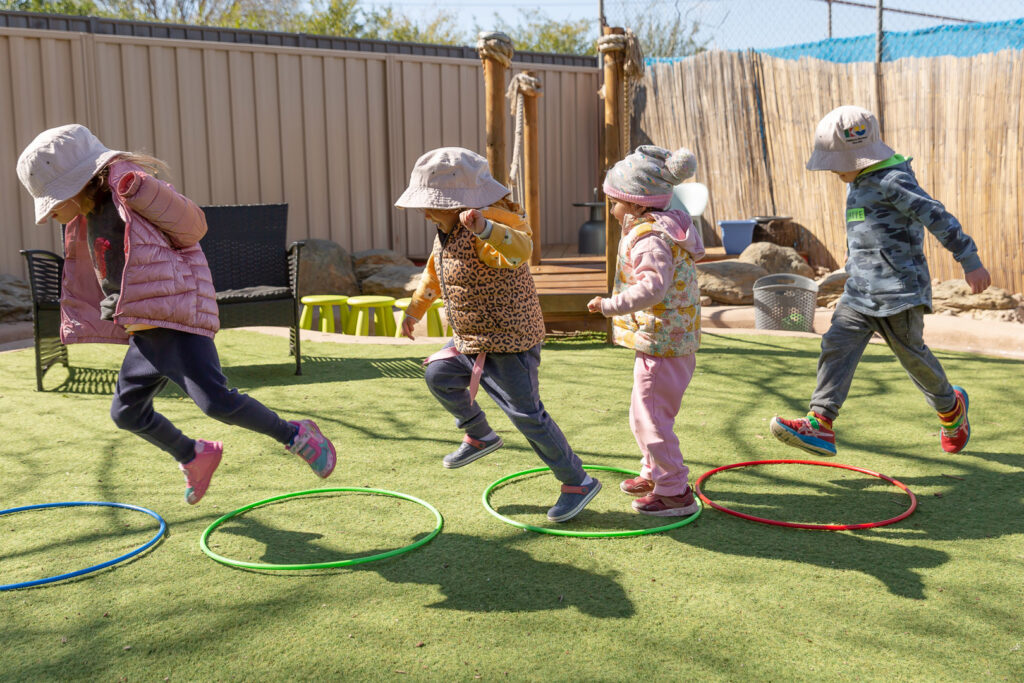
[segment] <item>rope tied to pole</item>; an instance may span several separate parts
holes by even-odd
[[[629,153],[631,145],[631,121],[633,114],[633,102],[637,86],[645,72],[644,56],[638,39],[633,31],[627,28],[623,34],[612,34],[600,36],[597,41],[598,49],[602,54],[612,52],[625,52],[623,59],[623,67],[622,92],[624,107],[621,147],[624,153]]]
[[[506,68],[510,66],[514,52],[512,39],[507,34],[497,31],[479,32],[476,48],[481,59],[489,58],[496,61]]]
[[[521,204],[525,201],[525,179],[520,173],[524,160],[524,101],[526,96],[538,96],[542,86],[540,79],[530,75],[525,72],[521,72],[513,76],[505,95],[510,101],[510,115],[515,117],[514,145],[512,155],[512,161],[509,173],[509,183],[513,191],[513,200]]]

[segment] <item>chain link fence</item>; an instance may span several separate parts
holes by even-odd
[[[888,61],[905,57],[926,57],[944,55],[967,56],[1006,49],[1024,49],[1024,2],[1018,0],[890,0],[710,0],[603,0],[601,7],[606,25],[630,28],[639,36],[646,58],[673,60],[705,50],[757,50],[782,58],[810,57],[835,62]]]

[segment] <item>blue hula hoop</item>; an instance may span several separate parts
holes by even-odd
[[[145,551],[157,542],[165,532],[167,527],[166,523],[161,516],[149,509],[129,504],[106,502],[61,502],[24,506],[0,511],[0,515],[37,509],[64,507],[94,506],[122,508],[146,513],[155,519],[160,523],[160,528],[150,540],[140,547],[112,560],[83,569],[63,574],[36,580],[10,584],[0,585],[0,591],[9,590],[41,585],[79,576],[100,570],[124,561]]]

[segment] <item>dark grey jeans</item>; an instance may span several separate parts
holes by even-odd
[[[922,340],[924,306],[914,307],[888,317],[876,317],[863,314],[845,305],[841,301],[834,312],[829,329],[822,338],[822,349],[818,364],[816,388],[810,402],[810,409],[832,420],[836,418],[848,394],[856,368],[873,333],[877,332],[888,344],[916,386],[921,390],[930,406],[939,412],[948,412],[955,407],[956,397],[941,365]]]
[[[551,468],[556,478],[565,484],[579,485],[585,478],[580,459],[570,447],[564,434],[547,412],[539,397],[538,378],[541,344],[518,353],[487,353],[480,385],[507,415],[515,426],[526,438],[544,464]],[[491,431],[484,412],[477,402],[470,398],[468,388],[475,356],[460,355],[428,363],[425,374],[426,382],[431,392],[446,410],[456,418],[456,426],[473,438],[480,439]]]

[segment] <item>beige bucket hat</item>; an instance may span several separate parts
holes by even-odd
[[[71,124],[49,129],[39,134],[22,152],[17,163],[17,175],[34,199],[35,217],[37,225],[44,223],[58,204],[73,197],[105,166],[114,158],[127,153],[106,148],[87,127],[79,124]]]
[[[409,185],[394,205],[402,208],[441,209],[478,208],[487,207],[509,194],[510,190],[496,181],[490,173],[487,160],[473,151],[459,147],[444,147],[427,152],[417,160],[412,170]]]
[[[838,107],[830,112],[818,123],[815,133],[814,151],[806,165],[807,170],[829,170],[843,173],[857,171],[894,156],[894,150],[881,141],[878,120],[870,111],[857,106],[847,105]]]

